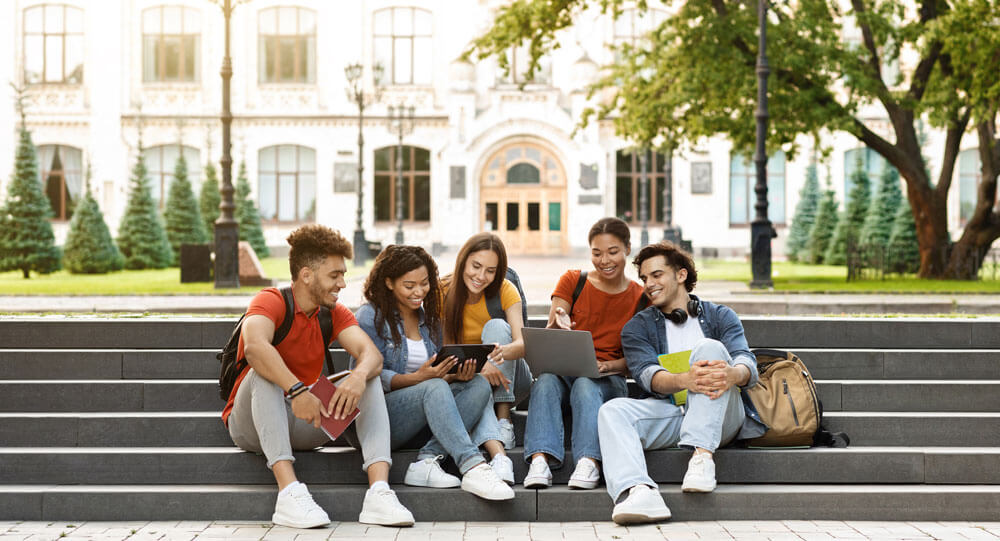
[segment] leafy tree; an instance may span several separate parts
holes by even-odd
[[[918,271],[920,260],[920,256],[917,243],[916,226],[912,211],[908,201],[903,200],[894,217],[892,229],[888,240],[890,255],[888,262],[890,266],[889,271],[899,273],[912,273]]]
[[[860,236],[860,244],[887,246],[893,223],[902,199],[902,194],[900,189],[898,172],[893,167],[887,167],[882,175],[879,187],[868,211]]]
[[[51,204],[44,194],[39,180],[36,150],[29,133],[22,123],[19,140],[15,156],[15,170],[7,191],[6,203],[0,210],[0,271],[20,270],[26,280],[30,277],[30,271],[47,274],[60,269],[61,253],[55,242],[53,231],[49,221],[53,215]]]
[[[90,171],[88,165],[87,181],[83,197],[74,210],[64,248],[63,261],[64,265],[69,272],[75,274],[102,274],[122,269],[124,262],[122,255],[114,243],[100,207],[90,192]]]
[[[832,190],[828,178],[827,187],[819,203],[814,223],[809,234],[808,248],[806,253],[807,261],[814,264],[820,264],[825,262],[825,255],[838,220],[838,206],[834,190]]]
[[[251,189],[247,177],[245,162],[241,161],[235,191],[236,219],[239,225],[239,240],[249,242],[258,256],[262,258],[269,256],[269,251],[263,234],[259,212],[250,196]]]
[[[798,261],[806,258],[806,252],[812,227],[815,222],[821,196],[816,163],[811,163],[806,169],[806,180],[800,192],[800,198],[795,211],[787,242],[787,256],[790,261]]]
[[[219,206],[221,202],[221,197],[219,189],[219,183],[216,170],[212,163],[207,163],[204,170],[205,177],[200,190],[199,204],[200,210],[205,226],[205,231],[211,243],[214,239],[214,224],[220,214]]]
[[[140,148],[130,181],[129,196],[124,215],[120,221],[117,242],[125,261],[125,268],[132,269],[164,268],[170,266],[172,259],[171,248],[152,197],[148,174]]]
[[[181,244],[202,244],[208,241],[199,209],[198,202],[195,198],[188,176],[186,161],[181,153],[175,165],[174,178],[170,186],[164,214],[166,225],[166,231],[172,250],[175,263],[179,263]]]
[[[1000,237],[1000,213],[993,207],[1000,170],[1000,140],[997,136],[1000,89],[996,75],[996,51],[1000,50],[1000,25],[996,25],[997,0],[915,0],[854,0],[848,5],[830,0],[771,3],[767,30],[770,79],[768,84],[770,117],[767,132],[768,152],[781,148],[794,153],[797,136],[823,129],[848,132],[895,167],[904,179],[917,223],[922,277],[975,278],[963,262]],[[677,4],[674,14],[637,45],[618,46],[617,60],[591,90],[607,98],[583,120],[609,120],[620,135],[644,141],[661,138],[668,146],[724,133],[733,143],[737,153],[752,150],[755,129],[757,30],[756,3],[736,0],[690,0]],[[590,8],[616,17],[633,3],[629,0],[514,0],[498,10],[492,28],[473,42],[466,54],[480,58],[495,56],[506,69],[508,49],[526,44],[529,55],[528,74],[538,72],[540,56],[560,45],[558,37]],[[962,136],[971,123],[979,136],[983,178],[974,214],[952,250],[947,223],[947,200]],[[917,122],[923,117],[945,132],[938,179],[931,181],[917,139]],[[893,78],[883,66],[897,61],[903,49],[915,53],[912,68]],[[865,113],[873,104],[885,111],[892,134],[882,135],[875,124],[884,122]],[[860,43],[842,38],[848,34],[861,35]]]
[[[870,180],[859,159],[857,166],[851,175],[853,184],[845,211],[841,214],[829,246],[825,255],[825,263],[833,265],[842,265],[847,263],[847,246],[858,246],[860,233],[870,206]]]

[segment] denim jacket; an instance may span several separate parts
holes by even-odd
[[[746,385],[740,388],[746,417],[738,439],[762,436],[766,428],[748,396],[742,391],[757,384],[759,380],[755,357],[749,348],[741,322],[733,310],[726,306],[700,300],[701,312],[698,318],[704,337],[720,341],[732,357],[734,365],[743,364],[749,369],[750,377]],[[643,392],[643,398],[652,397],[667,399],[666,395],[659,394],[651,389],[652,379],[656,372],[663,370],[657,359],[658,354],[669,352],[666,335],[665,316],[657,307],[651,306],[636,314],[622,329],[622,345],[628,368]]]
[[[405,338],[405,332],[402,320],[398,325],[398,332],[402,339],[398,344],[393,342],[388,320],[383,325],[382,333],[384,338],[380,337],[376,331],[375,324],[376,309],[370,304],[363,304],[356,313],[356,318],[361,328],[367,333],[382,355],[383,359],[383,368],[380,375],[383,391],[387,393],[391,391],[391,380],[395,375],[406,373],[406,365],[408,357],[408,344]],[[427,328],[423,307],[418,309],[419,325],[419,331],[429,356],[434,355],[439,348],[442,338],[440,329],[432,330]]]

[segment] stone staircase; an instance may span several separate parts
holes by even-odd
[[[261,457],[235,449],[220,420],[215,351],[225,342],[235,320],[229,318],[5,318],[0,321],[0,520],[269,520],[276,490]],[[829,428],[850,433],[852,446],[846,449],[723,449],[717,455],[719,487],[712,495],[684,494],[678,490],[689,453],[673,449],[647,453],[650,469],[675,517],[687,520],[754,519],[907,520],[997,520],[1000,505],[1000,319],[837,318],[748,317],[743,320],[751,346],[793,349],[805,360],[817,381]],[[515,486],[516,498],[509,502],[486,502],[461,491],[404,487],[401,477],[416,451],[396,451],[390,482],[418,520],[567,521],[609,519],[612,505],[605,490],[571,491],[565,487],[571,468],[554,471],[556,487],[537,491]],[[297,454],[296,471],[334,520],[356,521],[366,483],[358,453],[344,446]],[[527,473],[521,446],[511,452],[518,481]],[[526,412],[517,412],[514,423],[521,444]],[[346,355],[338,350],[335,362],[346,366]]]

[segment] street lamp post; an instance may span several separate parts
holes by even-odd
[[[640,247],[644,247],[649,244],[648,222],[649,216],[648,190],[647,159],[647,152],[645,148],[641,148],[639,157],[640,171],[639,218],[641,222]]]
[[[378,101],[381,97],[382,89],[380,84],[384,70],[380,64],[373,65],[374,92],[365,92],[363,81],[363,66],[360,62],[345,66],[345,75],[349,85],[346,90],[347,98],[358,106],[358,150],[356,190],[357,194],[356,227],[354,232],[353,243],[354,260],[356,265],[364,265],[368,259],[369,253],[362,222],[363,204],[363,150],[364,142],[363,137],[364,111],[366,107]]]
[[[664,162],[664,185],[662,194],[663,216],[664,221],[663,240],[669,241],[680,247],[681,240],[681,236],[679,232],[672,224],[672,160],[673,148],[668,148],[665,155]]]
[[[404,181],[403,176],[403,138],[414,130],[414,106],[388,106],[388,115],[390,119],[391,128],[397,135],[398,139],[396,159],[397,174],[396,193],[396,209],[397,229],[395,237],[395,244],[400,245],[404,243],[403,226],[404,213],[403,200]]]
[[[770,72],[766,55],[766,30],[767,0],[758,0],[759,48],[756,69],[758,77],[758,106],[755,112],[756,122],[756,151],[754,157],[756,168],[756,182],[754,190],[756,195],[755,218],[751,225],[752,280],[749,287],[762,289],[774,287],[771,275],[771,239],[777,235],[768,217],[767,184],[766,169],[767,164],[766,139],[768,117],[767,98],[767,79]]]

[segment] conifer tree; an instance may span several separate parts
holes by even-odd
[[[811,264],[820,264],[825,262],[825,255],[837,223],[838,215],[838,206],[835,193],[827,179],[827,187],[820,200],[814,222],[809,234],[808,248],[804,256]]]
[[[239,240],[249,242],[258,256],[262,258],[269,256],[269,251],[263,234],[260,216],[257,208],[250,196],[250,187],[247,177],[245,162],[241,162],[235,189],[235,207],[236,220],[239,225]]]
[[[898,170],[888,165],[882,175],[879,188],[871,204],[860,234],[860,243],[864,245],[871,245],[886,246],[891,233],[894,220],[902,199]]]
[[[167,234],[171,247],[175,264],[179,264],[181,244],[202,244],[208,242],[199,208],[198,202],[195,198],[188,176],[186,161],[182,152],[175,164],[174,177],[170,187],[164,213]]]
[[[124,262],[123,258],[112,238],[104,216],[90,190],[90,171],[88,163],[87,178],[83,198],[77,205],[71,220],[70,227],[64,249],[63,263],[66,269],[72,274],[102,274],[122,269]]]
[[[219,184],[216,170],[213,164],[209,161],[204,168],[205,177],[200,190],[199,199],[199,204],[200,210],[205,227],[205,231],[210,242],[214,242],[214,224],[220,214],[219,206],[221,202],[221,197],[219,189]]]
[[[851,176],[854,183],[845,212],[841,214],[824,258],[826,263],[832,265],[844,265],[847,261],[847,246],[857,246],[862,228],[870,203],[870,180],[859,158],[857,166]]]
[[[806,169],[806,180],[800,192],[800,199],[796,207],[787,242],[787,256],[790,261],[797,261],[808,258],[806,252],[812,227],[815,222],[821,195],[816,164],[812,163]]]
[[[7,191],[5,204],[0,210],[0,270],[20,270],[26,280],[30,277],[30,271],[47,274],[60,269],[61,253],[56,245],[50,220],[53,214],[50,202],[43,192],[39,179],[37,156],[30,134],[24,126],[22,114],[22,123],[15,159],[15,170]]]
[[[120,223],[117,242],[125,261],[125,268],[132,269],[165,268],[171,264],[172,256],[170,246],[152,196],[148,174],[140,146],[135,166],[130,179],[129,196],[125,211]]]
[[[904,198],[901,202],[893,220],[891,233],[888,240],[890,253],[889,262],[891,271],[899,273],[914,273],[919,270],[920,262],[919,246],[917,239],[915,222],[909,202]]]

